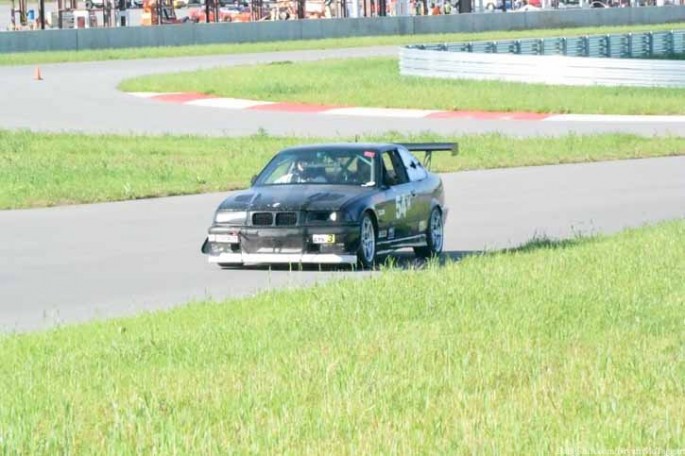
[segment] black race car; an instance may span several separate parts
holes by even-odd
[[[277,153],[261,172],[252,179],[252,188],[234,194],[223,201],[217,210],[202,249],[211,262],[224,267],[233,265],[271,263],[357,263],[362,267],[371,267],[378,255],[405,247],[412,247],[418,256],[427,257],[439,254],[443,247],[443,225],[447,213],[442,182],[439,176],[428,171],[432,152],[441,151],[458,152],[456,143],[390,144],[347,143],[330,145],[308,145],[289,148]],[[411,152],[426,152],[423,164]]]

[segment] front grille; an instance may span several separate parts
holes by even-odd
[[[304,236],[295,234],[284,236],[277,236],[275,232],[287,230],[294,228],[264,228],[260,235],[248,235],[241,238],[241,247],[243,252],[248,253],[301,253],[305,250],[306,244],[306,240]]]
[[[258,226],[271,226],[273,223],[273,214],[268,212],[257,212],[252,214],[252,224]]]
[[[276,226],[292,226],[297,224],[297,214],[294,212],[282,212],[276,214]]]

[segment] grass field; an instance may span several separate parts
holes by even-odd
[[[406,44],[504,39],[546,37],[563,35],[568,36],[588,34],[633,32],[651,30],[656,31],[685,28],[685,22],[665,24],[559,29],[507,31],[495,32],[418,35],[360,37],[334,39],[235,44],[217,44],[171,47],[158,47],[115,49],[13,53],[0,54],[0,65],[17,65],[45,63],[131,59],[212,55],[297,50],[310,50]]]
[[[627,232],[616,237],[555,243],[540,242],[512,252],[472,256],[455,263],[418,270],[390,270],[366,280],[349,279],[299,290],[263,293],[253,298],[216,303],[197,303],[172,311],[0,339],[0,454],[458,454],[547,455],[649,448],[661,451],[682,449],[685,438],[685,360],[683,323],[685,319],[685,221]]]
[[[239,138],[218,138],[183,136],[118,136],[112,135],[92,136],[80,134],[47,134],[0,131],[0,209],[35,207],[77,203],[109,201],[244,188],[275,152],[287,146],[305,143],[340,141],[345,138],[298,138],[269,136],[265,134]],[[427,133],[413,136],[389,133],[383,136],[360,138],[371,141],[434,141],[455,140],[461,145],[458,157],[437,153],[432,166],[435,171],[455,171],[462,170],[677,155],[685,154],[685,137],[644,137],[621,134],[526,138],[515,138],[495,134],[463,136],[450,138]]]
[[[123,82],[120,86],[122,90],[144,92],[196,92],[228,97],[275,101],[287,101],[339,106],[353,106],[455,110],[514,111],[557,113],[618,114],[685,114],[685,89],[663,88],[593,87],[564,87],[538,84],[510,83],[494,81],[450,80],[400,76],[397,58],[368,58],[221,68],[163,75],[146,76]]]

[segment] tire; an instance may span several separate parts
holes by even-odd
[[[427,245],[424,247],[415,247],[414,249],[416,257],[427,258],[439,256],[443,250],[444,240],[444,222],[442,212],[438,207],[432,208],[432,210],[428,220],[428,226],[426,231]]]
[[[363,216],[360,225],[360,235],[359,246],[357,254],[358,262],[359,267],[365,269],[373,267],[376,261],[377,256],[376,252],[377,242],[377,229],[373,218],[369,212],[365,212]]]

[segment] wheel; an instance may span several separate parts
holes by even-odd
[[[371,215],[368,212],[363,215],[360,227],[360,238],[359,247],[357,255],[358,259],[358,263],[361,268],[371,268],[374,264],[376,260],[376,244],[377,234],[375,225]]]
[[[423,258],[427,258],[437,256],[443,251],[444,229],[442,213],[438,207],[435,207],[431,212],[426,233],[427,243],[426,247],[415,247],[414,250],[416,255]]]

